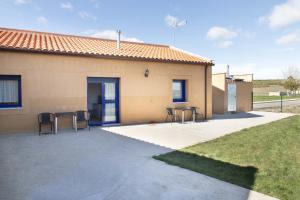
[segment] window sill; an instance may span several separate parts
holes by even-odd
[[[180,102],[173,102],[173,104],[177,104],[190,103],[187,101],[184,101]]]
[[[22,107],[0,107],[0,110],[18,110],[22,109]]]

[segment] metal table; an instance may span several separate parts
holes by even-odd
[[[58,112],[54,114],[55,116],[55,134],[57,134],[58,128],[58,118],[64,116],[72,116],[73,123],[73,127],[77,133],[77,118],[75,112]]]
[[[185,111],[192,111],[193,118],[193,122],[195,122],[195,109],[197,109],[197,107],[194,107],[187,106],[183,107],[178,107],[174,108],[175,114],[175,121],[177,121],[177,117],[176,113],[177,109],[179,111],[181,111],[182,117],[182,123],[184,123],[185,115]]]

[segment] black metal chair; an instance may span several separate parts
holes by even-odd
[[[89,120],[90,120],[90,116],[89,112],[81,110],[82,111],[77,111],[75,112],[76,120],[77,121],[76,125],[77,127],[77,123],[80,122],[85,122],[86,125],[85,128],[89,128],[89,132],[90,131]]]
[[[167,112],[167,115],[165,121],[166,123],[169,119],[171,122],[175,122],[175,117],[176,119],[174,109],[172,108],[166,108]]]
[[[40,113],[38,116],[39,131],[39,135],[41,135],[42,131],[42,125],[50,125],[51,132],[53,133],[54,125],[54,121],[55,117],[53,113]]]
[[[204,115],[201,113],[196,110],[198,110],[197,107],[191,107],[192,110],[195,114],[195,120],[196,122],[203,121],[204,121]],[[193,118],[193,115],[192,116]]]

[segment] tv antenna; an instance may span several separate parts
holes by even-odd
[[[175,21],[173,25],[171,26],[173,29],[173,45],[175,45],[175,34],[177,29],[187,24],[187,20],[183,20],[181,21]]]

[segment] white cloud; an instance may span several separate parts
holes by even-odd
[[[211,27],[207,33],[207,38],[211,40],[227,40],[232,39],[238,36],[238,33],[235,31],[228,29],[224,27],[214,26],[215,27]]]
[[[35,5],[34,8],[35,10],[40,12],[41,11],[43,10],[42,7]]]
[[[290,33],[286,35],[279,37],[276,41],[277,44],[283,45],[294,44],[300,42],[300,33],[296,32],[294,33]]]
[[[112,30],[105,30],[101,31],[97,30],[87,30],[82,33],[85,35],[87,35],[92,37],[108,39],[113,39],[113,40],[117,39],[118,34],[117,33],[116,31]],[[136,42],[143,43],[143,41],[138,39],[134,37],[126,37],[126,36],[122,34],[121,36],[121,40],[126,41]]]
[[[94,8],[98,8],[100,5],[100,1],[98,0],[89,0],[89,1],[93,6]]]
[[[222,41],[218,43],[218,47],[222,48],[226,48],[232,46],[233,44],[233,42],[229,40],[224,40],[226,41]]]
[[[71,11],[72,11],[74,7],[73,6],[70,2],[65,2],[67,3],[62,3],[60,4],[61,8]]]
[[[176,17],[174,16],[168,15],[165,17],[165,21],[167,25],[168,26],[174,28],[176,28],[186,25],[187,21],[186,23],[186,20],[180,20]]]
[[[238,31],[233,30],[223,27],[218,26],[214,26],[209,29],[206,35],[206,36],[209,40],[214,41],[216,42],[218,47],[221,48],[225,48],[229,47],[233,45],[233,43],[232,39],[236,38],[238,35]]]
[[[49,22],[48,21],[45,17],[41,16],[37,18],[37,22],[41,24],[45,25]]]
[[[284,52],[291,52],[295,50],[295,48],[293,47],[288,47],[281,50]]]
[[[88,19],[96,21],[97,19],[97,17],[85,11],[79,11],[78,13],[81,18],[84,19]]]
[[[256,32],[243,31],[243,34],[245,38],[250,39],[254,39],[256,36]]]
[[[271,13],[265,16],[259,18],[260,23],[266,23],[272,28],[279,28],[284,27],[300,22],[300,0],[287,0],[285,3],[277,5],[274,6]]]
[[[16,5],[21,5],[30,3],[30,0],[15,0],[14,3]]]
[[[268,19],[267,16],[261,16],[261,18],[260,16],[258,20],[259,24],[267,24],[268,23]]]

